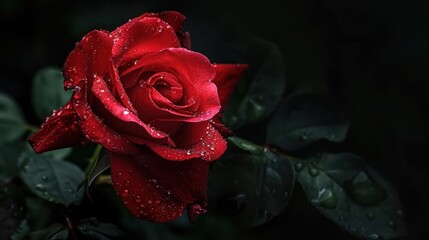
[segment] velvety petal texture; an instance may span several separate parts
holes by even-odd
[[[70,103],[69,103],[62,108],[58,110],[54,110],[53,114],[49,117],[41,127],[42,128],[29,138],[29,142],[37,153],[53,150],[61,148],[70,147],[85,144],[87,140],[84,135],[83,135],[79,125],[79,117],[73,109]]]
[[[189,208],[194,212],[198,214],[205,212],[207,194],[208,162],[198,159],[194,159],[182,162],[169,161],[158,156],[150,151],[144,151],[143,155],[124,155],[112,153],[110,156],[113,186],[118,193],[126,207],[136,216],[142,219],[157,222],[166,222],[171,221],[182,215],[185,208]]]
[[[186,210],[191,222],[197,214],[205,213],[207,205],[207,183],[209,163],[219,158],[226,150],[227,145],[224,137],[231,133],[221,123],[221,109],[225,104],[234,87],[247,68],[247,65],[227,64],[212,64],[204,55],[190,50],[190,34],[181,30],[185,17],[177,12],[170,11],[159,13],[146,13],[129,21],[111,32],[96,30],[85,35],[77,44],[66,60],[63,70],[65,89],[74,91],[71,101],[67,105],[56,111],[29,140],[36,152],[40,152],[92,142],[100,144],[109,151],[113,186],[124,204],[135,216],[147,221],[166,222],[176,219]]]

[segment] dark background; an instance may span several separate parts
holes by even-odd
[[[329,96],[352,123],[346,142],[342,146],[344,151],[351,151],[363,157],[397,188],[403,204],[410,239],[420,239],[429,235],[428,222],[429,182],[427,162],[427,145],[429,138],[429,83],[428,79],[429,51],[429,0],[331,0],[319,1],[315,0],[213,1],[186,1],[170,0],[148,1],[106,1],[0,0],[0,90],[15,97],[23,109],[28,121],[38,125],[29,99],[31,80],[36,71],[45,66],[61,67],[68,54],[83,35],[94,29],[112,30],[129,19],[148,11],[179,10],[187,16],[185,30],[191,32],[193,50],[203,53],[214,62],[242,62],[244,49],[252,38],[257,37],[276,44],[284,56],[287,81],[287,92],[312,91]],[[315,237],[335,239],[346,239],[347,235],[315,211],[305,207],[303,193],[298,189],[284,213],[273,221],[250,232],[255,238],[264,236],[268,239],[305,239]]]

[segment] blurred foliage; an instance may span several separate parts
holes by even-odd
[[[428,20],[429,4],[425,0],[395,1],[339,1],[292,0],[242,1],[98,1],[6,0],[0,2],[0,18],[2,23],[0,89],[0,109],[0,240],[15,232],[12,239],[44,239],[76,236],[80,239],[203,239],[312,239],[316,238],[355,239],[356,235],[369,238],[403,236],[405,223],[409,233],[407,239],[420,239],[429,234],[427,226],[429,191],[425,148],[429,138],[429,99],[426,66],[429,61],[429,32],[425,31]],[[223,195],[220,179],[210,183],[210,211],[191,226],[183,218],[169,224],[154,224],[142,222],[130,215],[117,198],[110,185],[95,182],[89,192],[91,199],[83,197],[81,204],[67,206],[47,201],[33,189],[36,182],[26,183],[19,176],[18,160],[26,149],[25,139],[33,124],[38,124],[48,112],[57,106],[54,100],[42,110],[33,109],[31,93],[41,92],[31,80],[39,69],[49,66],[61,67],[67,55],[84,34],[93,29],[113,29],[129,19],[147,11],[171,10],[182,11],[188,17],[185,29],[191,33],[193,49],[207,55],[213,62],[252,63],[251,69],[231,99],[230,112],[225,116],[228,124],[234,128],[238,138],[231,141],[228,154],[213,166],[211,180],[221,178],[231,191]],[[85,169],[94,151],[92,146],[42,156],[52,162]],[[303,105],[322,104],[290,117],[289,104],[293,98],[309,92],[312,99],[324,99]],[[328,166],[329,160],[345,158],[351,161],[363,161],[358,156],[339,153],[344,151],[356,153],[369,163],[358,164],[358,169],[333,164]],[[274,185],[290,193],[283,205],[274,203],[278,195],[265,192],[264,187]],[[319,128],[327,125],[315,118],[323,108],[335,119],[338,128]],[[292,131],[307,126],[317,126],[311,138]],[[342,182],[328,172],[334,168],[352,179]],[[282,172],[280,165],[273,165],[275,159],[286,168],[291,161],[296,171]],[[341,218],[340,209],[345,203],[351,206],[348,217]],[[292,172],[296,172],[298,184],[291,190]],[[270,217],[260,217],[258,210],[272,211]],[[269,221],[249,230],[248,225],[260,224],[262,218]],[[349,188],[355,183],[364,187],[363,191]],[[226,181],[227,177],[235,177],[240,184]],[[330,142],[330,133],[335,134],[337,144]],[[279,127],[291,120],[291,128]],[[80,230],[70,232],[70,223]],[[360,201],[362,194],[373,196]],[[403,211],[398,204],[397,197],[401,199]],[[238,113],[235,121],[230,113]],[[46,94],[58,94],[56,90]],[[15,99],[22,110],[16,107]]]

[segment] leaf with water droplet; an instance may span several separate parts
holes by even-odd
[[[258,39],[254,39],[248,51],[248,58],[245,62],[249,64],[250,68],[247,75],[248,79],[244,79],[239,82],[234,92],[230,97],[228,104],[223,115],[224,121],[230,129],[235,129],[252,122],[257,122],[269,116],[274,111],[281,99],[285,88],[285,75],[283,58],[278,48],[272,43]]]
[[[0,133],[1,131],[0,138],[0,145],[1,145],[7,142],[11,142],[16,140],[26,132],[26,124],[22,114],[18,105],[13,99],[4,93],[0,92]]]
[[[262,152],[264,153],[254,155],[230,153],[220,159],[209,176],[209,187],[211,182],[216,183],[210,187],[209,194],[209,199],[217,204],[216,209],[222,213],[228,215],[243,224],[251,226],[263,224],[282,212],[292,194],[295,181],[295,176],[292,164],[287,160],[269,151]]]
[[[40,120],[44,120],[47,117],[51,115],[53,109],[58,109],[66,104],[71,98],[71,92],[65,92],[63,84],[64,80],[60,69],[48,67],[50,68],[45,68],[37,72],[33,80],[32,87],[32,102],[34,106],[36,114]]]
[[[18,161],[18,165],[21,170],[20,177],[27,187],[35,194],[41,198],[51,202],[60,203],[66,206],[73,204],[77,204],[82,200],[84,193],[83,189],[77,190],[79,185],[84,179],[84,173],[75,165],[68,162],[55,159],[42,155],[37,155],[29,151],[25,151]],[[71,193],[66,190],[70,188],[74,190]],[[44,176],[47,180],[42,180]]]
[[[267,141],[285,150],[295,150],[306,146],[314,142],[324,139],[334,142],[340,142],[344,140],[348,129],[349,124],[335,108],[324,98],[313,94],[305,93],[288,97],[281,103],[278,109],[274,114],[268,125],[267,137]]]
[[[310,202],[323,214],[328,218],[351,233],[363,238],[369,238],[368,236],[378,236],[384,239],[399,238],[406,235],[406,229],[404,223],[397,213],[401,206],[398,196],[394,188],[374,170],[369,166],[360,158],[350,153],[332,154],[325,153],[303,161],[295,160],[305,165],[317,169],[318,173],[315,177],[310,171],[297,171],[297,180],[300,184]]]
[[[262,153],[263,149],[263,147],[257,145],[251,142],[244,139],[240,138],[236,136],[233,136],[228,138],[228,140],[234,144],[234,145],[243,150],[247,151],[251,153],[257,154]]]

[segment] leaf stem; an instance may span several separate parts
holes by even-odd
[[[97,145],[97,146],[93,154],[89,160],[89,162],[85,170],[85,176],[88,176],[91,171],[93,167],[96,163],[98,159],[98,157],[102,149],[102,145]]]

